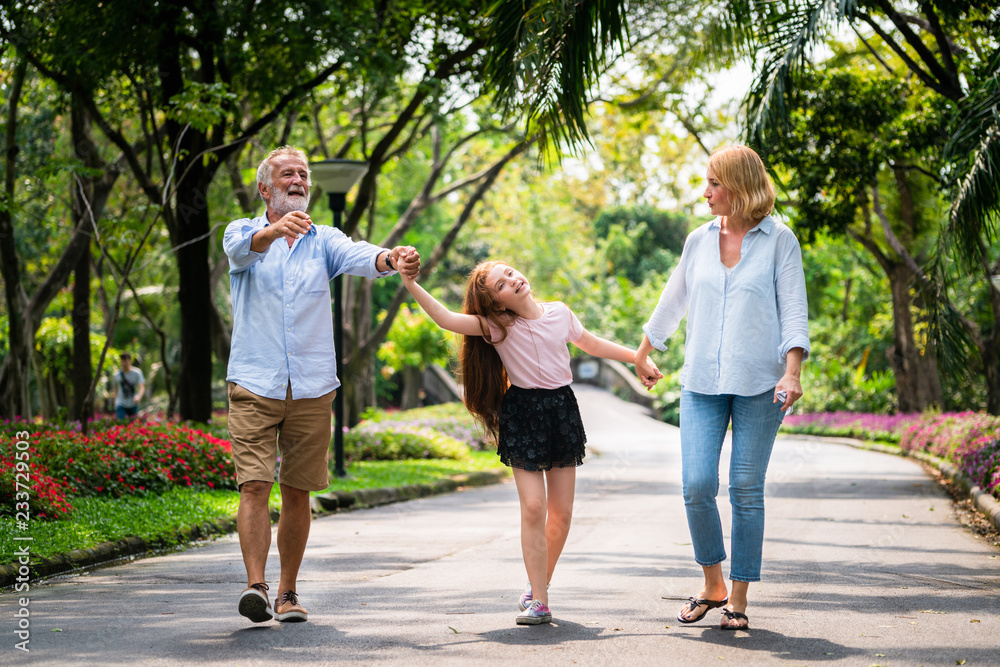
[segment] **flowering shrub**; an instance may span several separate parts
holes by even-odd
[[[875,440],[899,443],[901,432],[910,425],[921,421],[922,417],[919,413],[888,415],[850,412],[826,412],[828,413],[794,414],[785,417],[782,426],[785,431],[799,433],[847,437],[869,440]]]
[[[344,442],[345,456],[348,460],[385,460],[443,458],[454,459],[467,458],[468,447],[462,442],[430,428],[409,425],[391,422],[363,422],[345,434]]]
[[[448,403],[399,412],[372,411],[366,414],[364,423],[370,422],[391,423],[397,426],[433,430],[466,444],[471,448],[478,451],[495,448],[492,444],[486,444],[483,429],[461,403]]]
[[[161,493],[174,486],[202,489],[236,489],[229,442],[181,424],[171,423],[160,424],[135,420],[130,422],[102,425],[85,436],[72,428],[63,428],[31,425],[30,441],[35,451],[34,460],[46,468],[70,495],[83,496],[99,495],[115,497],[146,492]],[[6,471],[6,466],[0,465],[0,471]]]
[[[53,478],[46,467],[38,463],[39,457],[36,449],[30,448],[25,450],[29,455],[19,470],[14,456],[0,454],[0,516],[16,516],[19,507],[18,503],[27,503],[29,520],[47,520],[68,518],[73,508],[66,498],[67,488],[64,483]]]
[[[983,413],[967,411],[960,413],[932,413],[888,416],[853,413],[823,413],[787,416],[781,428],[788,432],[842,436],[873,440],[881,440],[898,443],[902,450],[925,452],[948,460],[975,485],[1000,499],[1000,418]]]

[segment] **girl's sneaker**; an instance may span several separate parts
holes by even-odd
[[[532,602],[533,598],[530,581],[525,590],[520,597],[518,605],[521,611],[525,611]]]
[[[551,622],[552,618],[551,612],[547,605],[538,600],[533,600],[523,612],[516,617],[516,624],[538,624]]]

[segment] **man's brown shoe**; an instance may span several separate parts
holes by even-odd
[[[274,618],[267,595],[268,586],[264,583],[256,583],[244,590],[240,595],[238,609],[240,614],[246,617],[256,623],[260,623]]]
[[[274,606],[275,618],[280,622],[303,622],[307,620],[308,613],[298,602],[297,595],[294,591],[288,590],[279,595],[275,602]]]

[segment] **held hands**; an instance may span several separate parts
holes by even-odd
[[[663,376],[655,364],[645,355],[637,355],[635,359],[635,371],[638,377],[647,390],[651,390]]]
[[[389,256],[393,264],[400,275],[403,282],[414,281],[419,273],[420,265],[420,257],[418,251],[411,246],[396,246],[389,252]]]

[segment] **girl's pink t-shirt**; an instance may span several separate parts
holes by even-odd
[[[562,302],[542,302],[543,315],[532,321],[518,316],[507,329],[506,339],[494,346],[501,358],[511,383],[518,387],[528,389],[554,389],[571,384],[573,378],[570,366],[570,356],[567,343],[578,340],[583,334],[583,326],[573,312]],[[487,320],[490,335],[488,341],[499,340],[500,330]]]

